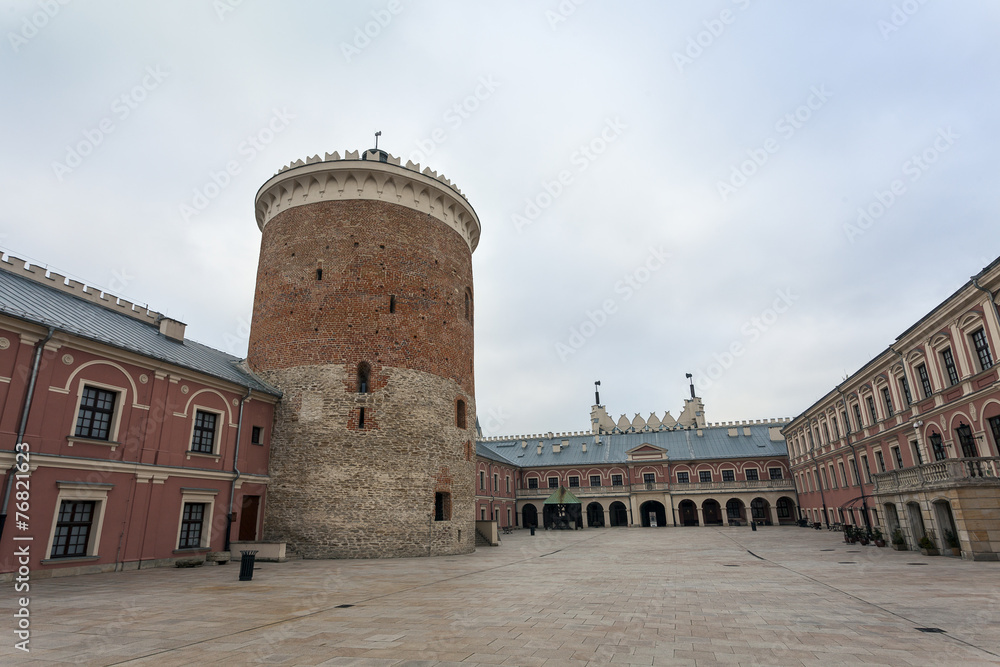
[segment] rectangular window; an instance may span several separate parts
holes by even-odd
[[[900,448],[897,446],[893,446],[891,450],[895,464],[897,470],[902,469],[904,466],[901,454]]]
[[[677,482],[680,484],[685,484],[689,483],[689,472],[677,472]]]
[[[191,447],[191,452],[206,453],[210,454],[214,453],[214,449],[217,414],[206,412],[200,410],[196,412],[194,428]]]
[[[882,452],[880,450],[875,452],[876,461],[878,470],[878,472],[885,472],[886,468]]]
[[[52,559],[88,556],[87,552],[95,509],[96,501],[83,501],[63,500],[60,506],[51,555]]]
[[[779,467],[772,467],[768,468],[769,474],[769,478],[772,480],[779,480],[783,479],[783,470]]]
[[[852,475],[852,479],[851,486],[860,486],[860,477],[858,469],[856,460],[852,458],[853,459],[849,459],[849,463]]]
[[[745,470],[745,476],[747,481],[755,481],[759,480],[759,473],[758,469],[754,468],[749,468]]]
[[[873,397],[870,395],[866,397],[866,401],[869,411],[871,419],[871,424],[874,425],[879,421],[877,414]]]
[[[592,487],[601,487],[601,477],[598,475],[591,475],[589,479],[590,485]]]
[[[825,421],[822,425],[824,438],[824,442],[829,443],[831,439],[830,438],[830,434],[829,429]]]
[[[528,479],[528,489],[538,489],[538,484],[539,480],[538,479],[533,477]]]
[[[655,473],[643,473],[643,482],[646,484],[655,484]]]
[[[183,511],[180,538],[178,548],[180,549],[201,547],[202,530],[206,503],[185,503]]]
[[[994,441],[995,446],[1000,451],[1000,416],[996,416],[988,419]]]
[[[116,400],[116,393],[95,387],[85,386],[82,393],[75,434],[78,437],[106,440],[110,439],[111,426]]]
[[[479,471],[479,486],[480,490],[485,490],[485,471]],[[530,485],[530,480],[529,483],[529,488],[531,488]],[[537,487],[537,481],[536,484]]]
[[[859,405],[856,403],[852,405],[857,428],[858,432],[865,427],[862,421],[861,413]]]
[[[991,353],[983,327],[972,333],[972,339],[981,370],[985,371],[990,368],[993,364]]]
[[[962,450],[963,457],[970,458],[975,458],[979,456],[975,441],[970,428],[967,424],[963,423],[955,430]]]
[[[580,478],[577,476],[569,476],[569,487],[575,488],[580,486]]]
[[[835,470],[831,464],[828,469],[829,471],[829,477],[831,486],[833,489],[837,489],[838,485]]]
[[[263,444],[262,441],[262,427],[258,426],[253,426],[251,433],[251,444],[259,445]]]
[[[840,438],[840,434],[839,430],[838,421],[836,417],[831,417],[831,421],[833,428],[835,438],[838,439]]]
[[[910,442],[911,447],[914,455],[914,459],[917,463],[917,465],[923,465],[924,462],[921,451],[916,440]]]
[[[712,475],[710,471],[699,471],[699,481],[702,483],[708,483],[712,482]]]
[[[920,364],[917,368],[918,375],[922,386],[922,389],[925,399],[931,396],[933,392],[926,366],[926,364]]]
[[[735,471],[731,469],[723,469],[722,472],[722,482],[735,482]]]
[[[496,492],[499,490],[499,476],[496,472],[493,475],[493,491]]]
[[[912,404],[912,397],[907,379],[904,376],[899,378],[899,383],[906,402],[908,406]]]
[[[951,386],[958,384],[959,379],[952,352],[949,347],[941,351],[941,357],[948,375],[949,381]]]
[[[548,488],[558,488],[559,484],[558,483],[558,478],[556,477],[549,477],[548,479],[547,477]]]
[[[437,492],[435,495],[435,521],[451,521],[451,500],[450,493],[446,492]]]
[[[842,418],[845,425],[845,434],[850,434],[850,424],[847,411],[843,409],[842,414]]]
[[[862,455],[861,460],[862,468],[864,472],[864,478],[866,483],[870,483],[871,479],[868,458],[866,455]]]
[[[505,492],[509,494],[511,489],[510,488],[510,478],[509,476],[505,476],[505,486],[506,488]]]
[[[890,392],[888,387],[883,387],[881,391],[882,391],[883,400],[886,411],[886,418],[891,417],[894,413],[891,398]]]
[[[612,480],[612,486],[623,486],[623,476],[620,474],[614,474],[611,476]]]
[[[932,433],[930,436],[930,440],[935,461],[944,460],[946,456],[941,435],[937,433]]]
[[[843,461],[838,461],[839,477],[841,482],[841,486],[846,488],[848,485],[845,469]]]

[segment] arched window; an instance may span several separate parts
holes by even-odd
[[[466,429],[466,402],[462,399],[458,399],[456,403],[456,426],[461,429]]]
[[[358,365],[357,374],[357,391],[362,394],[369,393],[370,367],[366,362],[362,362]]]

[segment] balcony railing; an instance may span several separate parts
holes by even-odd
[[[1000,457],[980,458],[948,459],[910,468],[885,472],[874,475],[875,491],[883,493],[895,491],[916,490],[936,487],[966,485],[1000,486]]]
[[[642,482],[626,485],[568,487],[569,491],[579,497],[623,495],[646,491],[671,491],[675,493],[686,493],[728,491],[771,490],[794,490],[794,480],[790,479],[765,480],[704,482],[686,483],[667,483],[663,482],[649,483]],[[557,490],[553,488],[538,488],[536,489],[518,489],[517,498],[546,498]]]
[[[679,483],[670,485],[673,492],[699,492],[752,490],[790,490],[794,489],[793,479],[742,480],[711,482],[696,482],[684,484]]]

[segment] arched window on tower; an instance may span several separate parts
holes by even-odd
[[[366,362],[362,362],[358,365],[357,374],[357,391],[362,394],[369,393],[370,367]]]
[[[456,403],[456,426],[461,429],[466,429],[466,402],[462,399],[458,399]]]

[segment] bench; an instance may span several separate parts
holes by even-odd
[[[512,534],[514,529],[510,526],[503,526],[501,529],[503,534]]]

